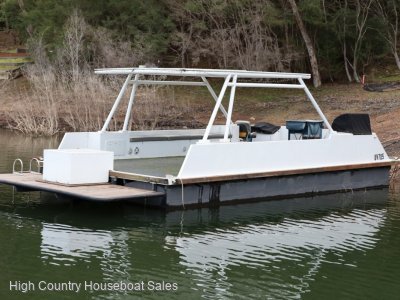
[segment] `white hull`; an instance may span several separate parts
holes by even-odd
[[[174,180],[187,181],[209,181],[216,177],[221,177],[272,172],[364,164],[380,162],[391,162],[382,145],[376,135],[356,135],[345,133],[333,133],[321,139],[301,140],[287,140],[287,131],[284,127],[272,135],[259,134],[253,142],[243,142],[233,138],[228,142],[218,139],[207,142],[200,142],[194,139],[184,139],[195,135],[196,131],[188,130],[149,131],[144,138],[144,132],[106,132],[84,133],[67,133],[58,149],[79,148],[87,148],[114,152],[115,159],[133,159],[159,157],[184,156],[185,158],[178,174],[171,174],[170,179],[172,184]],[[213,126],[213,132],[216,136],[223,126]],[[235,127],[231,126],[232,137],[238,136]],[[142,137],[144,141],[137,141]],[[183,137],[178,140],[174,137]],[[201,129],[196,132],[201,133]]]

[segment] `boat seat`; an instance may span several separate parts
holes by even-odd
[[[351,133],[355,135],[371,135],[372,133],[369,115],[365,114],[346,113],[339,116],[335,118],[332,124],[332,128],[336,131],[341,132]]]
[[[290,120],[286,121],[286,127],[288,131],[288,140],[290,140],[292,135],[297,139],[321,139],[322,135],[323,121],[317,120]]]
[[[303,139],[321,139],[322,137],[322,135],[323,121],[307,121],[306,130],[303,134]]]
[[[274,134],[282,127],[270,123],[264,122],[259,122],[252,126],[251,127],[251,131],[254,132],[265,134],[270,134],[268,135]]]
[[[251,122],[242,120],[238,120],[234,123],[237,124],[239,127],[239,138],[243,141],[251,142],[254,136],[251,131],[252,128],[250,123]]]

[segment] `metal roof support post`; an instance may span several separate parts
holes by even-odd
[[[231,119],[232,117],[233,107],[235,95],[236,85],[237,79],[237,75],[234,75],[233,78],[231,85],[231,90],[229,103],[228,110],[228,114],[227,116],[225,129],[223,141],[230,141],[228,140],[229,132],[229,127],[232,121]]]
[[[202,79],[210,93],[215,101],[216,103],[218,100],[218,98],[214,90],[205,76],[201,76]],[[227,113],[225,109],[221,103],[220,109],[224,116],[227,117]]]
[[[298,77],[299,84],[300,83],[303,87],[304,91],[319,115],[323,121],[326,127],[329,129],[330,133],[334,132],[333,131],[333,130],[327,119],[321,110],[316,101],[305,84],[302,78]]]
[[[132,73],[130,73],[124,83],[120,91],[108,116],[101,130],[102,132],[106,131],[112,118],[115,113],[122,98],[132,77]]]
[[[223,97],[227,88],[229,82],[232,76],[231,74],[228,74],[225,80],[221,90],[215,106],[211,116],[203,137],[202,142],[206,142],[207,140],[213,124],[215,120],[218,110],[221,105]]]
[[[129,101],[126,114],[125,117],[122,131],[126,131],[128,127],[128,124],[130,119],[132,108],[134,101],[135,96],[138,85],[139,74],[136,74],[135,76],[134,83],[132,87],[132,91],[131,92]]]

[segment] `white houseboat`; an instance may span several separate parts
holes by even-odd
[[[99,69],[95,73],[103,75],[124,75],[126,79],[101,130],[97,132],[76,132],[66,133],[57,150],[44,150],[43,175],[36,174],[24,180],[21,174],[0,175],[0,182],[13,185],[22,190],[48,190],[60,195],[98,201],[127,200],[148,205],[170,208],[188,206],[218,205],[227,202],[274,198],[387,186],[389,182],[389,172],[393,161],[389,158],[377,136],[371,132],[369,117],[363,114],[347,114],[338,117],[330,124],[304,82],[310,74],[205,69],[152,68],[131,68]],[[206,128],[200,129],[129,131],[136,92],[141,85],[181,85],[207,88],[215,104]],[[267,123],[251,124],[247,121],[233,120],[232,115],[235,99],[235,91],[239,88],[270,88],[303,90],[318,114],[320,120],[286,120],[286,126],[274,126]],[[126,93],[130,94],[121,131],[110,131],[109,126]],[[224,82],[219,93],[214,90],[209,81],[219,79]],[[225,125],[214,125],[219,110],[226,118]],[[225,93],[229,93],[229,103],[227,109],[222,106]]]

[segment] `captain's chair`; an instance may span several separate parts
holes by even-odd
[[[242,141],[246,141],[250,142],[252,141],[251,126],[250,122],[242,120],[239,120],[235,122],[239,127],[239,137]]]

